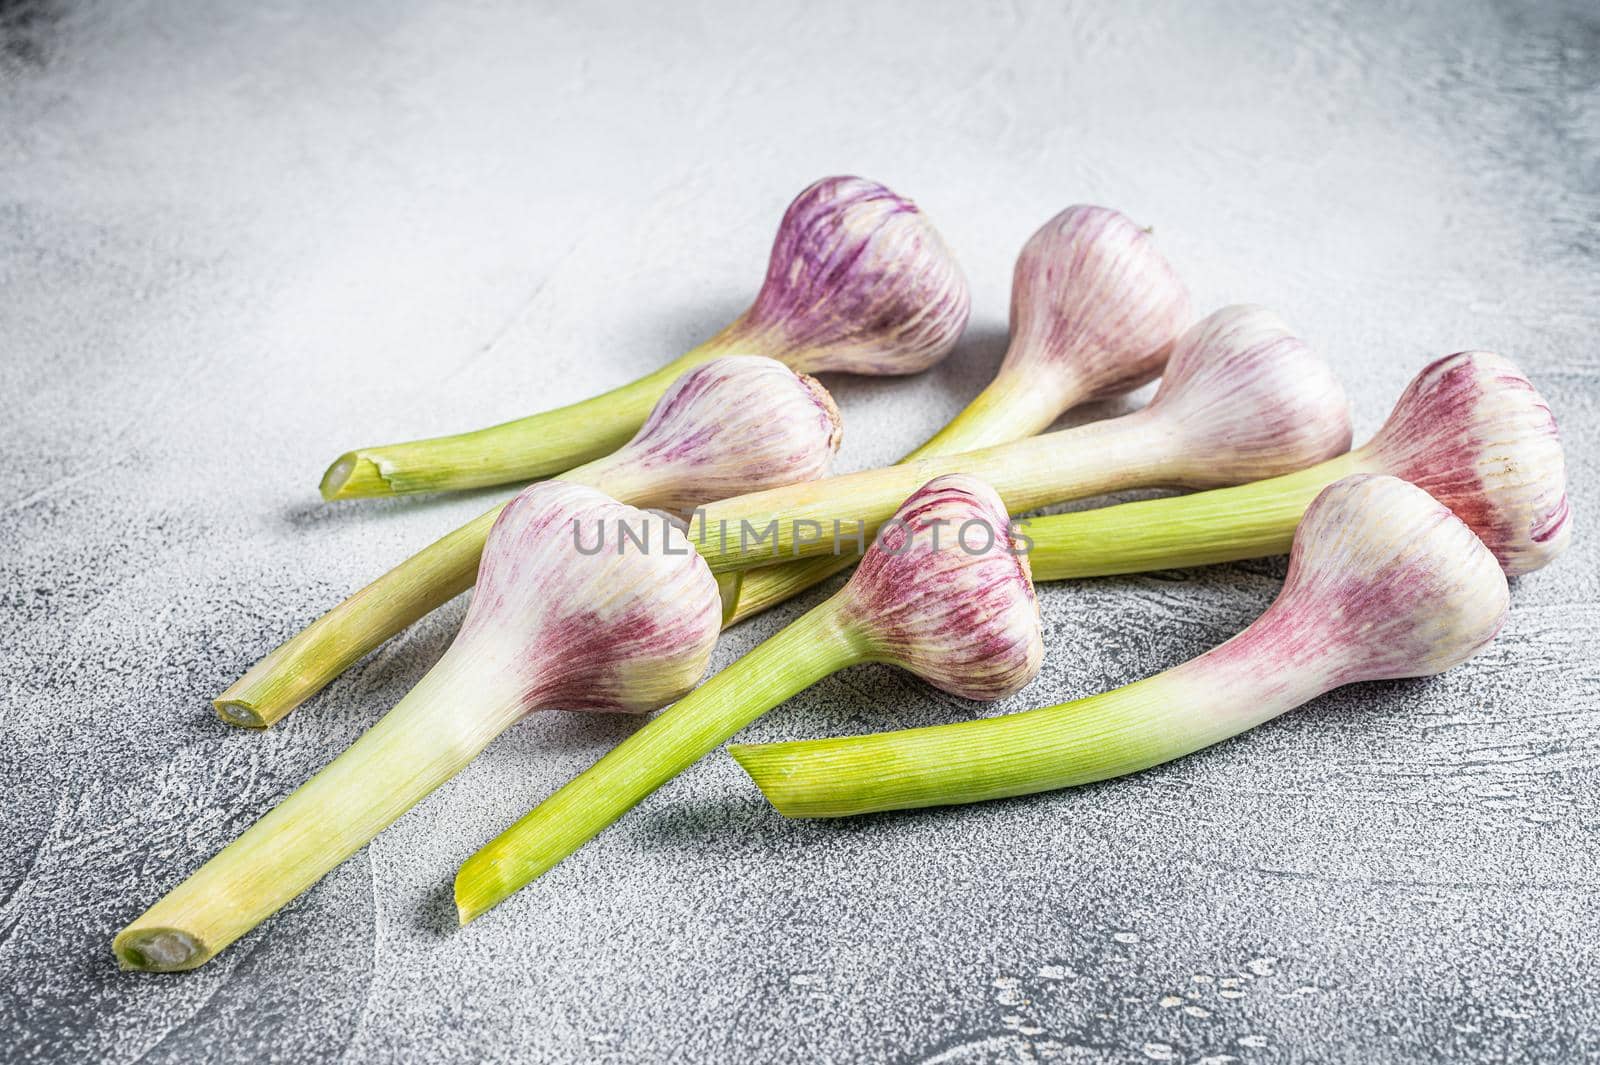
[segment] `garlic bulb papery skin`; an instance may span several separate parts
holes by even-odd
[[[918,373],[946,356],[964,331],[971,310],[967,280],[941,237],[915,203],[872,181],[847,175],[822,179],[807,188],[788,206],[772,248],[766,279],[752,307],[730,328],[739,345],[779,357],[796,369],[811,372],[845,372],[877,375]]]
[[[682,511],[706,500],[826,475],[842,437],[837,408],[819,382],[774,360],[758,356],[729,356],[692,368],[669,388],[634,438],[617,452],[559,476],[559,480],[587,484],[629,504]],[[262,659],[213,702],[221,718],[230,724],[259,728],[272,724],[388,639],[472,585],[486,536],[499,511],[497,507],[418,552],[344,601]],[[737,596],[737,587],[729,585],[727,595]]]
[[[1036,676],[1043,659],[1041,620],[1027,559],[1001,499],[987,483],[968,475],[949,475],[927,482],[886,524],[837,599],[840,623],[862,641],[872,659],[907,669],[942,690],[973,700],[993,701],[1016,693]]]
[[[494,524],[482,556],[476,590],[455,644],[499,648],[498,657],[526,681],[522,698],[528,707],[640,713],[655,709],[688,692],[703,675],[720,627],[721,607],[715,580],[675,523],[614,500],[588,486],[553,481],[531,486],[509,503]]]
[[[1192,319],[1188,292],[1147,231],[1114,209],[1082,205],[1067,208],[1041,227],[1025,245],[1016,262],[1011,293],[1011,343],[994,380],[958,417],[915,454],[968,451],[1031,436],[1049,427],[1064,412],[1079,405],[1128,392],[1159,376],[1175,343]]]
[[[1506,358],[1487,351],[1464,351],[1439,359],[1421,371],[1406,389],[1382,429],[1356,453],[1362,469],[1410,480],[1452,509],[1489,547],[1508,575],[1516,576],[1542,568],[1564,552],[1571,539],[1572,523],[1566,487],[1564,454],[1551,408],[1524,374]]]
[[[1205,487],[1260,480],[1312,466],[1348,450],[1351,432],[1347,400],[1338,380],[1317,355],[1268,310],[1241,306],[1219,310],[1184,335],[1152,404],[1132,413],[970,453],[918,459],[900,464],[721,500],[698,510],[690,534],[715,572],[759,566],[781,559],[842,553],[860,528],[869,535],[918,484],[948,473],[968,473],[990,484],[1014,515],[1051,504],[1137,487]]]
[[[1065,209],[1037,231],[1020,254],[1015,267],[1011,303],[1012,343],[1000,374],[1027,372],[1022,368],[1049,365],[1078,402],[1091,402],[1132,390],[1160,375],[1176,338],[1192,320],[1188,291],[1157,247],[1152,233],[1112,208],[1078,205]]]
[[[1244,483],[1299,470],[1350,450],[1352,431],[1347,398],[1334,370],[1270,310],[1256,305],[1233,305],[1214,312],[1183,334],[1166,366],[1158,392],[1143,414],[1172,435],[1170,486],[1205,488]]]
[[[614,497],[642,507],[653,507],[681,513],[708,501],[827,476],[842,439],[842,420],[833,399],[817,379],[764,356],[726,356],[688,371],[665,393],[635,437],[616,452],[562,475],[562,479],[594,485]]]
[[[715,580],[675,526],[579,485],[548,482],[529,487],[505,507],[488,538],[474,598],[461,630],[442,658],[396,706],[337,758],[118,935],[112,947],[124,968],[164,971],[196,967],[284,906],[456,773],[515,721],[530,711],[553,708],[629,712],[647,712],[686,693],[704,673],[719,629],[721,609]],[[657,537],[653,551],[631,547],[624,530]]]
[[[1051,790],[1128,774],[1183,756],[1259,725],[1332,689],[1352,682],[1433,675],[1465,661],[1491,642],[1507,617],[1508,582],[1496,559],[1459,518],[1418,487],[1386,475],[1354,475],[1327,487],[1306,510],[1295,538],[1284,589],[1268,610],[1236,637],[1185,664],[1121,688],[1051,707],[952,725],[849,738],[732,747],[731,752],[782,814],[795,817],[843,816],[882,810],[964,803]]]
[[[457,872],[455,895],[462,924],[475,919],[563,860],[659,788],[762,714],[826,676],[857,663],[878,662],[905,667],[945,691],[974,699],[998,699],[1020,690],[1037,673],[1042,657],[1041,623],[1026,563],[1009,538],[1009,518],[994,491],[977,479],[957,476],[937,479],[912,493],[845,588],[714,676],[628,738],[473,855]]]
[[[1244,632],[1211,653],[1212,663],[1247,668],[1261,697],[1271,697],[1279,684],[1293,703],[1277,698],[1279,712],[1337,686],[1362,681],[1426,676],[1442,672],[1473,656],[1499,633],[1509,606],[1509,588],[1499,562],[1465,523],[1421,488],[1389,475],[1354,475],[1326,488],[1306,511],[1296,535],[1283,590],[1268,610]]]

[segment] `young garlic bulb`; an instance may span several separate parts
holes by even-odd
[[[1392,476],[1360,474],[1337,481],[1322,492],[1307,510],[1297,531],[1283,590],[1265,613],[1241,635],[1216,650],[1213,662],[1246,664],[1262,697],[1273,698],[1279,713],[1335,687],[1362,681],[1427,676],[1442,672],[1473,656],[1493,639],[1504,622],[1509,605],[1507,580],[1495,557],[1465,523],[1420,487]]]
[[[1465,351],[1441,358],[1421,371],[1402,394],[1388,420],[1371,441],[1356,452],[1360,470],[1387,473],[1418,485],[1455,512],[1483,541],[1512,577],[1541,568],[1565,551],[1571,536],[1571,514],[1565,486],[1565,463],[1557,426],[1547,403],[1530,382],[1509,360],[1488,351]]]
[[[726,356],[688,371],[667,390],[635,436],[615,452],[562,475],[562,479],[597,486],[610,495],[638,506],[684,512],[711,500],[827,476],[842,439],[842,419],[831,396],[816,379],[763,356]]]
[[[477,431],[347,452],[329,467],[320,486],[324,499],[336,499],[470,488],[548,476],[616,450],[643,423],[660,395],[688,369],[727,354],[765,355],[800,371],[902,374],[919,372],[948,354],[965,327],[970,304],[965,278],[941,238],[915,204],[876,183],[851,176],[820,180],[802,192],[786,211],[772,248],[764,284],[751,307],[717,335],[655,373],[591,399]]]
[[[115,937],[114,951],[125,968],[166,971],[197,967],[300,894],[471,761],[492,740],[527,712],[555,708],[644,713],[686,693],[704,673],[719,630],[721,607],[715,580],[679,530],[667,522],[580,485],[548,482],[529,487],[507,505],[487,538],[475,596],[459,634],[441,659],[395,707],[346,751]],[[623,529],[642,536],[659,529],[660,546],[651,552],[632,547]]]
[[[872,660],[901,666],[944,691],[972,700],[993,701],[1016,693],[1037,675],[1043,656],[1041,623],[1026,554],[1013,533],[1002,501],[988,484],[970,476],[952,475],[932,479],[901,506],[892,524],[885,527],[837,598],[838,624],[855,636]]]
[[[714,580],[677,525],[583,485],[553,481],[531,486],[508,504],[496,521],[484,548],[474,596],[452,649],[493,662],[518,684],[523,711],[548,708],[643,713],[667,704],[689,691],[704,673],[720,628],[721,607]],[[624,537],[623,529],[631,530],[640,543]]]
[[[1013,441],[1043,431],[1069,408],[1128,392],[1160,376],[1175,342],[1192,319],[1188,292],[1147,231],[1114,209],[1078,204],[1059,213],[1031,236],[1016,260],[1011,293],[1011,341],[995,379],[964,412],[916,454],[962,452]]]
[[[943,240],[915,204],[873,181],[847,176],[822,179],[803,191],[787,209],[772,249],[766,279],[754,303],[733,328],[744,344],[766,353],[780,351],[791,366],[811,372],[843,372],[878,375],[919,373],[945,356],[963,332],[971,309],[967,282]]]
[[[1175,339],[1189,323],[1191,314],[1188,291],[1157,247],[1150,232],[1114,209],[1078,204],[1059,213],[1036,232],[1020,254],[1015,267],[1011,301],[1012,341],[1001,374],[1049,365],[1055,373],[1041,384],[1053,386],[1080,402],[1090,402],[1130,391],[1160,375]]]
[[[885,810],[973,802],[1056,789],[1124,775],[1171,760],[1234,736],[1346,683],[1437,674],[1473,656],[1493,639],[1506,619],[1508,583],[1495,557],[1460,519],[1424,491],[1394,477],[1362,474],[1336,481],[1312,502],[1299,525],[1283,590],[1267,611],[1236,637],[1185,664],[1122,688],[1051,707],[1001,717],[861,737],[732,747],[731,752],[778,810],[790,817],[835,817]]]
[[[1347,398],[1335,372],[1272,311],[1256,305],[1234,305],[1218,310],[1189,329],[1177,342],[1152,403],[1129,418],[1147,422],[1150,437],[1165,437],[1171,442],[1163,451],[1166,485],[1195,488],[1240,484],[1299,470],[1349,450],[1352,434]]]

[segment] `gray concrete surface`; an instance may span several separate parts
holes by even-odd
[[[685,1060],[1031,1062],[1568,1061],[1600,1054],[1597,812],[1600,456],[1600,16],[1583,3],[1001,3],[589,5],[268,2],[230,5],[11,0],[0,8],[0,1057],[12,1062]],[[266,735],[225,729],[206,703],[260,654],[392,560],[480,510],[489,496],[321,506],[314,487],[325,462],[345,447],[473,426],[579,397],[652,368],[724,322],[754,293],[774,222],[788,198],[815,176],[859,171],[920,200],[955,246],[974,283],[974,327],[947,364],[914,381],[831,380],[848,419],[843,469],[883,462],[927,435],[981,386],[1002,350],[1010,260],[1033,227],[1069,202],[1104,202],[1152,225],[1204,308],[1251,299],[1286,314],[1342,372],[1362,437],[1425,360],[1462,347],[1496,348],[1519,362],[1551,400],[1566,433],[1578,534],[1566,559],[1516,584],[1509,627],[1484,657],[1437,680],[1350,688],[1230,744],[1132,779],[1042,798],[841,823],[784,823],[723,755],[697,767],[532,889],[464,932],[455,932],[447,885],[458,861],[626,732],[626,722],[556,714],[531,719],[299,902],[198,973],[168,978],[117,973],[107,945],[113,932],[342,747],[423,674],[448,641],[462,603],[415,629]],[[1179,662],[1236,630],[1274,595],[1283,564],[1268,562],[1048,588],[1046,672],[996,713],[1092,692]],[[837,675],[750,729],[749,738],[795,737],[942,721],[976,712],[885,668]],[[806,604],[726,636],[720,667]]]

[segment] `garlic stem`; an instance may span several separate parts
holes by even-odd
[[[113,948],[123,968],[163,971],[190,969],[203,963],[304,891],[463,767],[522,714],[521,689],[504,663],[455,645],[390,712],[331,763],[127,927],[115,939]]]
[[[1063,412],[1084,400],[1067,382],[1002,368],[1001,372],[961,411],[935,435],[905,457],[901,462],[978,450],[1009,443],[1045,432]]]
[[[1050,790],[1118,776],[1177,758],[1254,727],[1345,683],[1434,675],[1469,659],[1490,642],[1504,623],[1510,596],[1501,563],[1463,521],[1422,489],[1392,476],[1360,474],[1343,478],[1318,494],[1300,519],[1283,588],[1268,609],[1240,634],[1186,664],[1120,689],[1041,709],[983,720],[860,737],[732,748],[732,753],[779,811],[794,817],[846,816],[876,811],[973,802]]]
[[[562,407],[467,433],[359,449],[340,456],[324,474],[320,487],[323,498],[329,500],[466,489],[548,476],[609,453],[625,444],[644,422],[657,400],[685,371],[729,352],[737,342],[742,322],[736,321],[717,335],[653,373],[595,397]]]
[[[752,745],[731,745],[729,751],[779,812],[790,818],[842,817],[880,811],[977,802],[1074,786],[1128,774],[1189,754],[1258,725],[1317,694],[1309,685],[1290,703],[1262,697],[1259,667],[1236,656],[1216,656],[1213,651],[1158,675],[1106,692],[1048,707],[960,723],[854,737]]]
[[[715,572],[746,568],[773,560],[836,554],[835,533],[852,545],[859,531],[867,541],[913,491],[936,477],[960,472],[990,483],[1013,513],[1065,500],[1097,495],[1132,486],[1160,482],[1172,441],[1145,410],[1118,418],[1096,422],[1033,439],[957,455],[914,459],[902,464],[734,497],[702,507],[691,524],[691,541]]]
[[[264,728],[276,722],[386,640],[473,585],[486,538],[504,503],[421,550],[334,607],[251,667],[249,671],[213,701],[222,720],[243,727]]]
[[[1289,545],[1303,512],[1320,489],[1352,473],[1399,475],[1430,492],[1466,522],[1513,576],[1540,568],[1563,552],[1571,538],[1571,515],[1565,492],[1565,465],[1556,426],[1545,401],[1513,364],[1489,352],[1454,353],[1429,364],[1414,378],[1377,434],[1362,447],[1294,473],[1179,497],[1129,503],[1100,509],[1033,519],[1020,530],[1029,542],[1034,580],[1056,580],[1208,564],[1283,553]],[[779,568],[746,572],[733,614],[736,621],[796,590]]]
[[[1059,580],[1197,566],[1286,554],[1303,513],[1320,491],[1341,478],[1364,468],[1359,453],[1346,453],[1301,471],[1242,485],[1031,519],[1018,526],[1030,543],[1029,558],[1035,581]]]
[[[1031,542],[1029,558],[1035,581],[1053,581],[1209,565],[1286,554],[1302,513],[1322,488],[1362,467],[1354,453],[1335,457],[1305,470],[1242,485],[1018,521],[1018,531]],[[852,551],[840,558],[823,558],[743,570],[726,625],[734,624],[782,602],[855,562],[859,555]]]
[[[659,788],[762,714],[822,678],[861,659],[865,649],[840,623],[832,601],[809,613],[718,674],[647,724],[473,855],[458,871],[454,889],[461,923],[466,924],[560,862]]]

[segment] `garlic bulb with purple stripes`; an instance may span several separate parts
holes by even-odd
[[[732,329],[756,351],[794,351],[785,361],[800,370],[903,375],[923,370],[946,355],[965,328],[970,309],[967,282],[941,237],[913,202],[872,181],[849,176],[825,178],[804,190],[788,208],[772,248],[766,279],[753,305]]]
[[[1037,674],[1043,655],[1041,622],[1025,558],[1014,545],[1006,510],[992,488],[972,477],[947,476],[929,482],[909,496],[841,591],[716,675],[630,737],[471,857],[458,871],[455,896],[462,922],[470,921],[558,863],[662,785],[759,716],[797,692],[850,665],[869,662],[896,665],[957,696],[992,701],[1018,692]]]
[[[611,500],[591,487],[548,481],[531,486],[506,505],[487,539],[475,593],[461,630],[439,661],[394,708],[337,758],[118,934],[112,947],[123,967],[166,972],[197,967],[288,903],[460,770],[507,728],[529,712],[551,708],[644,713],[686,693],[704,673],[720,627],[721,607],[715,580],[672,522]],[[651,547],[638,546],[640,537],[655,538]]]

